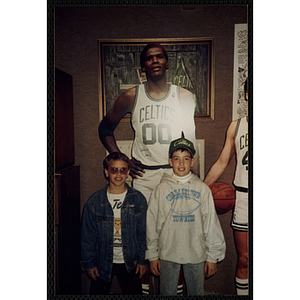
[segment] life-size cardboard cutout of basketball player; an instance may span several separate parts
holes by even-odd
[[[219,179],[225,170],[234,154],[236,153],[237,162],[234,181],[236,192],[236,198],[235,209],[232,222],[232,226],[234,230],[234,234],[238,257],[238,261],[236,273],[236,287],[238,295],[248,295],[248,117],[243,117],[232,122],[229,126],[227,132],[225,144],[221,153],[218,159],[212,167],[204,180],[205,183],[210,186]],[[245,85],[245,97],[248,101],[248,94],[247,79]]]
[[[135,132],[135,136],[132,148],[132,158],[131,175],[133,178],[133,187],[142,192],[148,201],[153,190],[159,183],[165,172],[173,173],[168,163],[168,149],[171,141],[181,137],[182,130],[186,137],[196,145],[194,116],[195,106],[195,102],[192,93],[183,88],[167,83],[166,78],[166,71],[169,67],[168,62],[168,56],[164,48],[160,44],[154,43],[146,46],[141,53],[140,59],[142,71],[146,72],[147,82],[129,89],[122,93],[117,99],[112,109],[107,114],[99,125],[99,136],[102,143],[109,152],[119,152],[113,132],[121,120],[127,113],[131,114],[131,120],[132,126]],[[199,174],[199,164],[195,163],[193,170],[194,173]],[[195,157],[195,161],[198,162],[198,157]]]

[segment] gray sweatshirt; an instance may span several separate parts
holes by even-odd
[[[225,256],[226,247],[223,234],[215,208],[210,188],[195,175],[191,174],[188,181],[184,184],[177,180],[171,175],[165,173],[160,183],[153,192],[148,204],[146,230],[147,236],[147,245],[146,258],[150,261],[161,259],[182,264],[197,264],[206,261],[214,263],[223,260]]]

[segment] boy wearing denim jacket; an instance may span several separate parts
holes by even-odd
[[[224,260],[226,247],[222,230],[215,209],[211,192],[208,186],[201,181],[198,177],[190,172],[194,162],[195,149],[192,142],[184,138],[180,138],[171,142],[169,149],[169,163],[173,169],[173,175],[165,173],[160,183],[153,192],[148,203],[147,220],[147,246],[146,257],[149,261],[150,271],[155,275],[160,277],[160,295],[176,295],[179,272],[182,264],[188,295],[204,295],[204,276],[209,277],[215,274],[217,270],[217,262]]]
[[[91,294],[109,294],[113,277],[115,274],[124,294],[141,294],[141,286],[140,279],[147,269],[147,261],[145,260],[146,240],[146,218],[147,202],[144,196],[138,191],[128,186],[125,180],[129,176],[130,168],[130,160],[124,153],[116,152],[107,156],[103,163],[105,175],[109,182],[105,188],[95,193],[89,198],[84,207],[82,219],[81,244],[82,259],[81,264],[83,270],[85,270],[91,279]]]

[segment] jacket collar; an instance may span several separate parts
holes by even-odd
[[[126,183],[125,184],[127,189],[127,193],[129,194],[133,194],[137,192],[136,191]],[[107,189],[109,185],[107,184],[103,190],[102,190],[105,195],[107,194]]]

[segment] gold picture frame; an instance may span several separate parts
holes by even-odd
[[[189,90],[194,94],[196,103],[195,116],[195,120],[201,120],[203,119],[214,120],[214,38],[209,37],[205,38],[175,38],[123,39],[98,39],[99,61],[99,102],[100,122],[112,107],[115,101],[120,94],[127,89],[133,86],[144,83],[147,79],[140,67],[140,54],[145,45],[149,43],[157,42],[163,45],[168,54],[169,69],[167,71],[167,82],[184,87]],[[121,121],[129,121],[130,119],[127,114]]]

